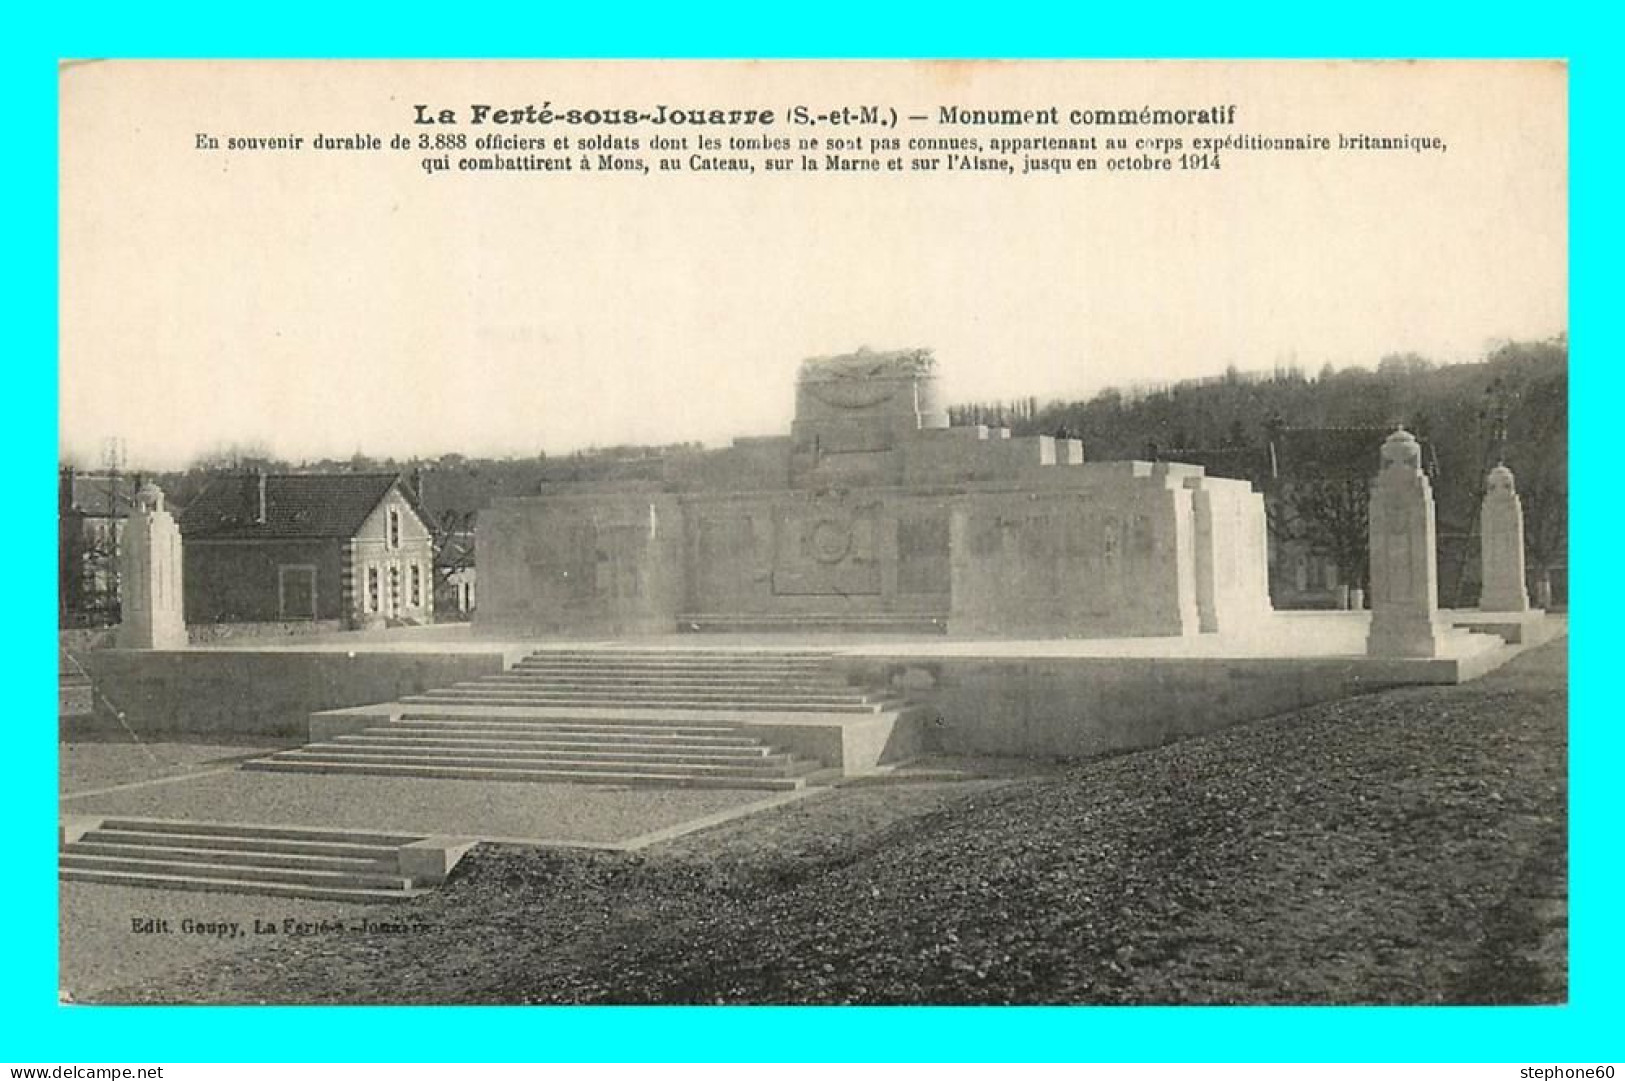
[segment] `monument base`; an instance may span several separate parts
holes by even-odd
[[[940,635],[852,634],[675,634],[636,643],[497,641],[478,638],[468,625],[314,636],[315,640],[167,653],[97,651],[92,673],[127,710],[135,730],[279,736],[330,742],[396,722],[409,708],[400,698],[474,682],[511,687],[515,667],[534,667],[552,656],[560,673],[533,690],[545,695],[583,688],[646,699],[614,710],[585,700],[525,704],[526,692],[510,704],[411,704],[440,718],[598,726],[608,723],[716,725],[854,777],[921,753],[1076,757],[1131,751],[1359,693],[1399,685],[1460,683],[1484,675],[1532,643],[1508,646],[1490,625],[1440,630],[1438,656],[1372,656],[1365,653],[1370,617],[1364,612],[1275,613],[1244,636],[1097,639],[967,640]],[[840,692],[869,688],[893,704],[871,712],[791,711],[770,707],[720,710],[703,684],[748,682],[782,697],[796,681],[750,674],[751,668],[781,661],[803,663],[816,654]],[[586,679],[569,676],[563,669],[611,665],[621,659],[649,669],[640,677]],[[272,688],[248,699],[222,696],[220,686]],[[1540,622],[1540,634],[1562,635],[1567,622],[1558,614]],[[1469,622],[1477,613],[1446,611],[1442,624]],[[717,678],[696,678],[708,657]]]
[[[1530,609],[1523,611],[1500,611],[1480,609],[1455,611],[1448,613],[1454,627],[1497,635],[1510,644],[1521,645],[1539,645],[1559,633],[1562,625],[1559,620],[1549,618],[1546,612],[1539,609]]]
[[[136,623],[126,623],[119,626],[115,640],[116,648],[123,649],[156,650],[181,650],[189,647],[189,638],[185,627],[171,620],[171,624],[158,626]]]
[[[1531,609],[1528,598],[1520,583],[1516,591],[1496,591],[1486,588],[1480,600],[1479,607],[1481,611],[1514,614],[1528,613]]]
[[[1376,612],[1373,617],[1367,639],[1367,654],[1376,657],[1431,658],[1446,656],[1449,631],[1434,618],[1409,616],[1401,617],[1388,613]]]

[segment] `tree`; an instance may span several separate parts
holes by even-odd
[[[430,522],[434,572],[437,588],[447,585],[458,572],[472,568],[475,564],[474,530],[477,512],[446,509]]]
[[[1291,484],[1281,492],[1269,524],[1279,540],[1301,542],[1313,553],[1333,561],[1342,582],[1365,589],[1369,574],[1369,519],[1370,485],[1367,479],[1351,476]]]
[[[1433,362],[1414,352],[1386,355],[1378,363],[1377,371],[1379,375],[1390,377],[1403,377],[1420,375],[1432,371],[1435,367]]]
[[[276,458],[270,446],[262,441],[251,440],[238,442],[223,442],[200,454],[191,463],[189,469],[208,472],[235,471],[253,469],[269,470],[285,468],[288,464]]]

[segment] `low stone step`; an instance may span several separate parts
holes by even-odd
[[[947,633],[948,617],[947,613],[931,614],[893,613],[877,614],[825,613],[767,614],[753,613],[681,613],[675,618],[678,633],[746,633],[794,630],[833,633],[862,633],[942,635]]]
[[[73,851],[72,846],[59,857],[61,870],[120,871],[137,874],[175,875],[201,879],[222,878],[245,882],[271,882],[288,884],[378,889],[407,889],[413,884],[409,880],[397,874],[361,871],[335,871],[270,867],[252,863],[183,859],[86,855]]]
[[[653,707],[678,710],[700,710],[772,712],[878,713],[898,707],[896,700],[831,702],[812,702],[795,699],[776,700],[754,699],[698,699],[670,696],[660,699],[629,698],[618,696],[525,695],[481,693],[463,693],[449,694],[432,692],[427,694],[408,696],[400,700],[403,704],[428,706],[461,704],[494,706],[519,705],[610,708],[630,710]]]
[[[648,704],[631,706],[601,705],[589,703],[539,704],[505,702],[486,703],[454,702],[403,704],[400,718],[433,718],[438,721],[459,722],[488,720],[494,723],[550,725],[561,722],[601,727],[617,727],[623,724],[663,728],[668,731],[694,727],[713,728],[734,737],[740,736],[743,729],[759,724],[763,718],[778,720],[800,720],[819,711],[764,709],[751,710],[753,716],[743,716],[739,710],[706,706],[671,708]],[[846,712],[830,710],[826,715],[832,720],[847,716]],[[906,703],[898,702],[890,708],[906,709]],[[384,722],[375,719],[366,727],[376,727]]]
[[[151,819],[110,818],[100,821],[98,831],[135,831],[145,833],[182,834],[193,836],[227,836],[244,840],[264,839],[375,846],[393,848],[422,839],[421,835],[383,833],[347,830],[328,830],[294,827],[272,826]]]
[[[521,658],[518,663],[530,666],[548,666],[563,669],[586,670],[613,669],[617,670],[678,671],[797,672],[818,673],[835,670],[833,659],[827,657],[799,659],[758,657],[740,654],[718,653],[695,656],[666,656],[611,654],[591,656],[566,656],[534,653]]]
[[[553,748],[533,745],[520,748],[483,746],[473,741],[427,744],[414,741],[354,742],[336,740],[278,753],[282,755],[302,755],[307,753],[342,754],[347,756],[378,755],[420,757],[441,760],[448,756],[504,762],[514,761],[545,762],[592,760],[607,763],[662,763],[675,765],[736,766],[742,769],[776,768],[789,765],[794,757],[765,747],[756,748],[754,754],[722,753],[705,751],[685,752],[664,748],[646,748],[623,745],[610,747],[576,744]]]
[[[824,668],[810,668],[804,671],[791,668],[696,668],[690,665],[655,666],[589,665],[537,665],[521,662],[504,671],[504,675],[556,679],[641,679],[650,683],[710,679],[737,679],[741,681],[772,681],[776,679],[800,679],[809,683],[830,683],[846,678],[841,673]]]
[[[771,688],[819,693],[848,693],[859,689],[840,676],[817,679],[793,676],[742,676],[730,673],[700,675],[689,673],[661,675],[608,672],[558,672],[536,669],[511,669],[502,675],[461,682],[457,685],[507,686],[567,685],[588,687],[607,686],[644,687],[658,689],[685,688],[706,688],[751,690]]]
[[[433,689],[427,693],[564,694],[585,697],[609,695],[658,703],[670,698],[698,700],[745,698],[756,700],[843,701],[863,700],[873,694],[868,689],[830,686],[819,688],[773,683],[751,686],[743,686],[719,683],[678,685],[643,684],[611,680],[588,682],[573,680],[511,680],[506,678],[456,683]]]
[[[674,647],[665,649],[647,648],[548,648],[536,649],[526,656],[533,658],[564,659],[595,661],[617,661],[700,662],[720,660],[734,660],[743,662],[804,663],[829,661],[837,655],[829,650],[696,648],[690,647]]]
[[[79,843],[104,843],[125,846],[184,847],[243,853],[310,856],[370,860],[391,860],[398,846],[357,845],[338,842],[306,841],[235,837],[223,834],[201,834],[176,831],[161,832],[149,831],[96,829],[86,833]]]
[[[342,736],[327,742],[346,746],[438,749],[458,747],[494,751],[581,751],[589,749],[596,755],[635,754],[640,755],[701,756],[707,760],[728,758],[749,759],[767,758],[774,752],[762,744],[711,746],[680,743],[657,743],[637,741],[566,740],[481,738],[474,735],[397,733],[387,729],[370,729],[360,733]]]
[[[144,842],[112,842],[94,839],[93,832],[75,842],[61,854],[76,856],[102,856],[144,860],[171,861],[204,861],[216,859],[229,865],[236,864],[268,868],[309,869],[342,872],[374,872],[393,871],[397,864],[393,851],[381,857],[354,857],[257,851],[251,853],[228,847],[173,846]]]
[[[493,680],[460,683],[426,692],[434,695],[497,694],[526,698],[537,696],[609,697],[658,703],[671,699],[703,701],[745,698],[756,700],[787,700],[813,702],[841,702],[866,700],[869,693],[863,689],[826,690],[814,692],[804,692],[773,686],[747,688],[715,687],[674,688],[651,686],[630,686],[611,683],[600,685],[537,682],[501,683]]]
[[[307,747],[277,753],[268,759],[259,759],[244,766],[268,762],[339,762],[373,765],[410,764],[503,768],[517,770],[609,770],[632,774],[661,774],[675,772],[713,777],[747,777],[794,772],[798,768],[794,760],[784,756],[747,762],[730,762],[675,760],[667,756],[656,756],[643,760],[578,753],[552,753],[528,752],[522,756],[506,753],[459,749],[446,751],[380,751],[329,744],[314,744]]]
[[[772,667],[749,665],[631,664],[561,664],[553,662],[522,661],[505,670],[507,674],[544,675],[559,678],[605,676],[647,679],[798,679],[814,681],[843,678],[843,673],[827,665],[796,667]]]
[[[524,782],[597,783],[627,786],[793,790],[805,787],[805,778],[769,776],[736,778],[680,773],[636,773],[607,770],[528,769],[410,764],[367,764],[339,761],[271,759],[261,759],[245,763],[242,768],[274,772],[293,772],[421,777],[439,779],[494,780]]]
[[[478,723],[483,725],[522,728],[545,728],[550,731],[591,733],[600,732],[656,736],[669,735],[724,740],[749,739],[738,735],[739,727],[737,722],[683,719],[664,721],[655,717],[642,716],[621,721],[618,714],[602,718],[578,718],[547,715],[530,716],[521,712],[488,714],[472,711],[447,712],[424,708],[405,710],[394,724],[433,725]],[[522,704],[504,708],[525,709]],[[460,707],[463,703],[446,703]]]
[[[398,889],[351,888],[334,885],[321,886],[315,885],[200,877],[185,875],[63,867],[59,874],[63,880],[135,887],[238,894],[255,894],[337,902],[356,901],[374,902],[403,900],[418,896],[427,891],[414,888]]]
[[[374,729],[365,729],[366,733],[386,733],[417,738],[480,738],[524,743],[539,742],[561,744],[584,743],[665,745],[704,748],[758,747],[760,742],[748,736],[696,734],[684,731],[620,731],[611,726],[596,728],[555,728],[547,722],[498,721],[484,722],[476,720],[439,722],[402,720]]]

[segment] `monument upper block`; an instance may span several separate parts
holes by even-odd
[[[935,362],[929,350],[918,349],[878,352],[862,349],[853,354],[812,359],[803,363],[798,374],[796,412],[792,430],[793,449],[804,469],[832,469],[842,473],[873,474],[869,480],[895,483],[900,475],[900,462],[882,460],[900,450],[905,440],[922,429],[946,428],[949,420],[939,406]]]
[[[1090,636],[1109,634],[1180,635],[1233,629],[1269,610],[1263,499],[1244,482],[1204,476],[1200,466],[1139,462],[1084,464],[1080,442],[977,425],[950,427],[939,402],[935,362],[927,349],[818,357],[800,365],[792,435],[738,440],[729,448],[672,458],[660,479],[635,490],[575,486],[495,503],[481,518],[482,625],[538,633],[636,634],[708,627],[929,627],[954,633]]]

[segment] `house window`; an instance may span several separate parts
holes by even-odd
[[[410,569],[410,603],[412,607],[421,607],[421,567],[417,564],[411,564]]]
[[[400,511],[394,507],[388,510],[387,530],[388,534],[387,542],[389,549],[399,549],[401,545],[401,520]]]
[[[398,615],[401,607],[401,580],[400,569],[398,565],[390,565],[389,570],[389,604],[388,615],[393,616]]]
[[[369,613],[379,611],[380,593],[380,582],[379,569],[375,566],[368,566],[367,571],[367,588],[366,609]]]
[[[314,620],[316,616],[316,567],[312,565],[282,565],[278,567],[279,605],[280,618],[284,620]]]

